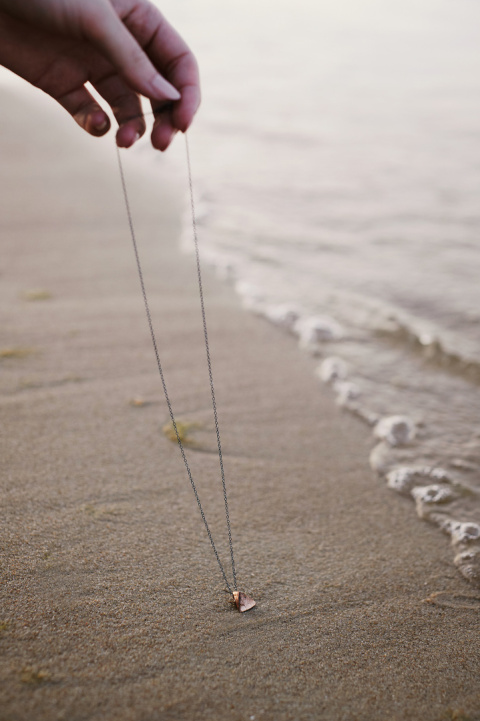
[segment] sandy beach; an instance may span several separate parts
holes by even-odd
[[[88,138],[53,103],[31,103],[3,90],[0,141],[1,166],[0,363],[1,461],[0,720],[69,721],[239,720],[430,721],[480,719],[480,595],[454,570],[448,537],[439,543],[438,530],[416,519],[409,501],[381,487],[366,462],[373,438],[365,425],[338,410],[329,391],[314,378],[315,359],[299,352],[295,340],[241,308],[230,287],[205,272],[205,292],[239,585],[258,601],[255,610],[241,616],[229,602],[177,448],[161,431],[168,417],[146,323],[121,192],[113,141]],[[204,507],[226,565],[228,561],[223,504],[193,259],[177,249],[186,180],[165,161],[154,184],[126,158],[127,179],[149,295],[168,386],[177,418],[193,425],[188,455]]]

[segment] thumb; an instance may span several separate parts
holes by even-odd
[[[109,2],[89,3],[89,7],[82,19],[84,34],[111,63],[129,86],[139,93],[153,100],[166,100],[175,101],[180,99],[181,95],[156,69],[146,54],[125,26]]]

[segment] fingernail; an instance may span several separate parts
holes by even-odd
[[[123,138],[122,136],[119,129],[117,133],[117,143],[120,147],[129,148],[133,146],[141,137],[141,133],[136,132],[134,136],[127,134],[126,138],[124,133]],[[120,142],[119,140],[120,137]]]
[[[168,99],[174,101],[179,100],[181,97],[180,93],[169,83],[163,78],[158,74],[154,79],[151,84],[155,95],[160,99]]]
[[[95,125],[95,129],[100,132],[106,130],[109,124],[108,120],[104,118],[104,119],[99,122],[98,121]]]

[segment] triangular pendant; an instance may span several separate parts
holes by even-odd
[[[247,611],[251,609],[256,606],[256,602],[252,598],[248,596],[244,593],[240,591],[233,592],[233,596],[237,609],[242,613]]]

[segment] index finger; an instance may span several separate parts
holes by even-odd
[[[198,66],[194,55],[183,39],[161,14],[159,10],[146,0],[135,5],[134,9],[123,17],[123,22],[136,39],[157,69],[181,94],[181,98],[176,103],[171,112],[172,124],[174,128],[184,132],[188,129],[200,104],[200,87]],[[129,0],[119,0],[124,4]]]
[[[115,68],[132,89],[152,99],[161,100],[179,100],[180,94],[165,78],[154,65],[134,35],[129,30],[126,19],[137,13],[142,13],[142,6],[145,10],[146,20],[150,20],[154,27],[145,27],[146,32],[153,30],[158,19],[153,16],[148,18],[150,5],[146,0],[141,3],[136,3],[131,0],[121,0],[112,3],[107,0],[82,0],[82,13],[80,17],[80,28],[88,40],[107,57]],[[125,20],[118,13],[117,5],[122,6],[121,10],[128,11]]]

